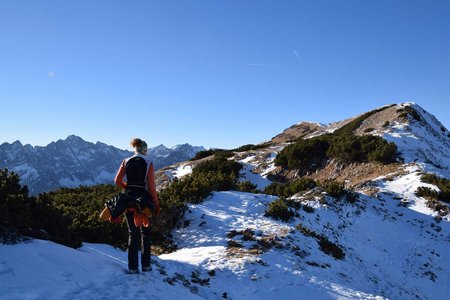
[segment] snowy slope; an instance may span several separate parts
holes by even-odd
[[[432,115],[415,103],[405,103],[396,106],[400,109],[408,106],[413,108],[417,112],[421,119],[420,121],[409,118],[408,122],[395,122],[392,126],[388,127],[382,135],[384,138],[395,143],[406,163],[417,163],[421,165],[422,169],[429,172],[437,173],[448,178],[450,177],[450,142],[449,131]]]
[[[400,207],[394,197],[404,179],[384,186],[378,199],[362,196],[360,201],[353,205],[338,203],[328,196],[323,203],[313,200],[307,204],[316,208],[312,214],[301,210],[298,217],[287,224],[264,216],[265,206],[276,198],[271,196],[238,192],[216,192],[202,204],[191,205],[186,217],[189,224],[173,233],[180,250],[153,258],[153,272],[130,276],[123,273],[126,267],[126,253],[105,245],[85,244],[79,251],[45,241],[34,241],[17,245],[0,245],[0,299],[108,299],[113,298],[138,299],[221,299],[225,294],[228,299],[292,299],[301,295],[302,299],[444,299],[447,295],[450,282],[449,224],[446,220],[437,225],[429,212]],[[347,254],[343,260],[336,259],[322,252],[315,238],[305,236],[296,228],[297,224],[324,235],[341,246]]]

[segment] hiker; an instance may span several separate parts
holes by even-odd
[[[147,150],[147,146],[146,142],[138,138],[133,138],[130,143],[134,150],[135,154],[131,157],[127,158],[122,162],[114,180],[116,185],[123,188],[128,197],[136,199],[141,199],[145,197],[150,197],[153,202],[155,215],[159,214],[159,204],[154,177],[154,168],[153,163],[146,158]],[[150,250],[151,242],[149,222],[148,217],[142,222],[136,222],[137,216],[146,216],[133,209],[128,209],[125,214],[128,227],[129,236],[128,247],[128,273],[134,274],[139,272],[138,265],[138,253],[140,245],[141,247],[141,264],[143,272],[151,271],[151,255]],[[126,182],[124,179],[126,175]]]

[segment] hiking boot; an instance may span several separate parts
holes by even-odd
[[[152,267],[150,266],[148,267],[144,267],[142,268],[142,272],[148,272],[152,271]]]
[[[133,269],[129,269],[127,272],[127,274],[138,274],[139,272],[139,270],[138,269],[134,270]]]

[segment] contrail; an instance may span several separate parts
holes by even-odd
[[[302,61],[302,60],[299,55],[295,49],[292,49],[292,50],[294,54],[301,63]]]

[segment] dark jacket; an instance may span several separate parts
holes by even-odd
[[[139,212],[143,212],[145,208],[150,208],[152,215],[156,215],[156,209],[153,201],[149,193],[136,193],[127,190],[122,193],[120,193],[111,199],[106,202],[106,206],[110,212],[112,218],[116,218],[123,214],[127,208],[136,208]]]

